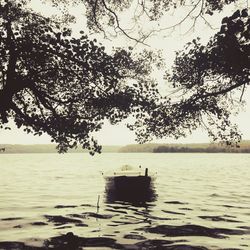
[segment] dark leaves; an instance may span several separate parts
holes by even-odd
[[[96,39],[90,40],[85,34],[80,38],[72,37],[70,29],[62,28],[48,20],[22,9],[13,4],[9,6],[8,17],[10,21],[11,32],[15,35],[10,35],[3,24],[6,20],[6,15],[0,15],[0,31],[3,35],[0,40],[1,72],[2,76],[7,74],[12,64],[10,74],[13,78],[6,77],[4,84],[0,92],[1,97],[5,92],[5,97],[0,99],[1,115],[0,122],[4,123],[6,117],[13,118],[19,128],[24,127],[25,132],[40,135],[46,132],[58,146],[58,152],[66,152],[68,148],[74,148],[78,145],[88,149],[91,154],[101,151],[101,147],[92,137],[93,133],[101,129],[104,120],[108,120],[114,125],[134,113],[149,112],[151,103],[155,103],[160,97],[150,77],[152,66],[158,59],[153,54],[144,52],[137,55],[123,49],[114,50],[113,54],[106,54],[103,46],[99,46]],[[132,86],[129,81],[137,82],[136,86]],[[10,50],[5,49],[11,44]]]
[[[237,10],[233,15],[222,20],[222,28],[210,41],[205,48],[197,42],[189,44],[186,49],[178,53],[173,69],[173,73],[168,79],[173,82],[174,86],[180,88],[183,94],[183,101],[177,104],[178,112],[182,114],[181,118],[184,122],[188,122],[190,127],[194,126],[192,115],[197,118],[197,122],[201,124],[209,133],[214,140],[223,140],[230,144],[231,141],[238,142],[241,138],[241,134],[237,131],[237,127],[231,124],[230,119],[230,115],[236,111],[242,96],[243,92],[239,95],[234,95],[235,91],[242,90],[244,85],[249,85],[250,59],[249,31],[250,27],[248,22],[249,18],[246,10],[241,11]]]

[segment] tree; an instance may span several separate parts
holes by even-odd
[[[82,32],[80,39],[72,37],[70,29],[64,28],[61,31],[60,26],[48,19],[28,11],[10,1],[6,1],[0,8],[0,53],[1,57],[0,72],[1,81],[0,96],[0,125],[7,123],[9,118],[14,118],[17,127],[26,126],[25,131],[40,135],[44,133],[48,133],[58,145],[59,152],[63,152],[70,148],[75,147],[79,144],[93,152],[100,152],[101,148],[91,136],[91,133],[100,129],[104,120],[109,119],[112,123],[116,123],[125,118],[132,113],[136,114],[144,112],[159,99],[159,95],[149,75],[152,69],[151,65],[155,59],[153,53],[147,52],[132,56],[131,52],[120,49],[115,50],[112,56],[106,53],[104,47],[98,44],[96,40],[89,40],[87,36]],[[127,84],[128,80],[132,83]]]
[[[64,5],[64,13],[67,13],[67,6],[70,4],[78,4],[82,3],[85,6],[81,9],[87,19],[87,26],[89,30],[95,33],[102,33],[105,38],[113,38],[117,36],[122,35],[137,43],[145,44],[147,38],[156,33],[166,30],[172,30],[177,26],[189,20],[191,24],[190,29],[194,26],[196,22],[200,17],[206,24],[210,25],[206,18],[207,16],[212,15],[216,12],[222,11],[223,7],[232,3],[239,2],[239,0],[147,0],[149,1],[141,0],[60,0],[42,0],[45,2],[50,2],[57,7]],[[178,22],[172,25],[159,25],[160,19],[166,15],[170,15],[174,16],[179,9],[183,9],[183,15]],[[130,25],[124,23],[124,19],[127,19],[127,14],[130,19]],[[151,24],[150,28],[146,24]],[[148,27],[145,31],[144,26]],[[126,17],[124,16],[124,12],[126,12]]]
[[[187,135],[199,127],[203,127],[214,140],[225,141],[228,145],[237,144],[241,139],[241,134],[238,130],[237,126],[231,122],[231,115],[237,112],[238,107],[243,105],[242,99],[245,89],[249,85],[250,73],[250,47],[249,43],[250,35],[249,16],[246,9],[236,11],[232,16],[223,18],[221,29],[209,42],[206,46],[202,45],[197,38],[186,45],[185,49],[177,53],[172,72],[166,74],[166,79],[173,84],[174,92],[170,97],[165,97],[159,105],[155,109],[151,109],[147,117],[137,120],[132,129],[136,129],[137,136],[143,142],[155,138],[160,138],[165,135],[177,138]]]
[[[27,9],[25,5],[29,0],[12,1],[6,0],[0,4],[0,54],[1,58],[0,71],[0,125],[6,124],[11,117],[19,128],[24,126],[26,131],[39,135],[43,133],[48,133],[57,144],[60,152],[65,152],[69,148],[75,147],[79,144],[93,152],[100,152],[101,148],[92,137],[92,133],[101,129],[103,121],[107,119],[114,124],[132,115],[136,118],[134,123],[127,125],[130,129],[135,131],[138,141],[142,143],[154,138],[171,137],[178,138],[186,135],[200,126],[204,126],[215,140],[238,141],[241,136],[230,122],[230,114],[235,103],[228,94],[234,89],[248,84],[249,70],[249,20],[246,10],[236,13],[231,17],[223,20],[222,30],[204,47],[195,39],[186,49],[177,55],[172,74],[166,77],[181,94],[181,98],[163,96],[159,93],[156,81],[150,76],[154,68],[163,66],[161,57],[149,50],[139,53],[119,48],[110,53],[105,52],[105,47],[90,38],[82,31],[80,37],[73,37],[69,28],[61,23],[42,16]],[[209,0],[169,1],[143,1],[124,1],[102,0],[88,1],[74,0],[85,3],[85,7],[88,27],[96,32],[105,32],[107,26],[135,41],[142,44],[151,33],[135,38],[121,26],[119,14],[128,9],[135,3],[143,11],[136,19],[146,15],[150,21],[158,21],[167,11],[191,4],[190,9],[177,25],[183,23],[189,16],[195,23],[198,17],[204,18],[215,11],[219,11],[226,5],[237,0],[215,1]],[[72,1],[62,0],[60,2],[68,3]]]
[[[185,49],[177,54],[172,74],[169,79],[183,94],[181,102],[177,104],[183,120],[187,115],[193,114],[201,125],[205,125],[202,119],[204,113],[207,117],[208,125],[206,128],[214,139],[223,139],[227,134],[227,128],[230,128],[230,115],[241,102],[245,89],[249,85],[250,73],[250,19],[246,8],[241,11],[237,10],[232,16],[223,18],[221,29],[209,42],[205,47],[197,39],[187,45]],[[242,138],[237,131],[235,126],[231,127],[228,135],[234,140],[238,141]],[[214,127],[216,127],[218,132],[216,135]],[[237,91],[240,94],[236,95]]]

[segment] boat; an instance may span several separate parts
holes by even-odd
[[[119,171],[115,171],[111,174],[104,176],[106,181],[106,193],[109,199],[114,200],[121,200],[126,201],[141,200],[146,201],[152,199],[150,198],[153,194],[153,181],[156,177],[156,173],[149,175],[148,168],[142,169],[140,165],[138,169],[136,169],[128,165],[124,165]]]

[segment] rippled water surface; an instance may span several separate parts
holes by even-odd
[[[87,154],[67,154],[63,155],[53,154],[0,154],[0,249],[129,249],[250,249],[250,154],[142,154],[116,154],[106,153],[92,157]],[[108,201],[105,191],[105,182],[101,172],[116,169],[125,164],[147,167],[153,172],[158,172],[154,185],[156,197],[151,202]],[[97,209],[98,196],[101,198]]]

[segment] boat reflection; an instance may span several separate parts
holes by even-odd
[[[114,189],[112,184],[107,184],[106,182],[106,191],[105,189],[106,195],[106,203],[112,203],[116,201],[121,201],[134,203],[139,204],[139,203],[143,204],[143,203],[156,201],[157,196],[154,188],[152,184],[145,190],[137,190],[128,188],[127,190],[120,190]]]
[[[156,200],[156,195],[154,186],[155,172],[150,174],[147,167],[144,171],[139,165],[139,168],[135,168],[128,165],[124,165],[121,169],[112,173],[105,175],[106,186],[105,190],[106,192],[106,202],[111,203],[117,201],[122,201],[134,203],[142,203],[154,201]]]

